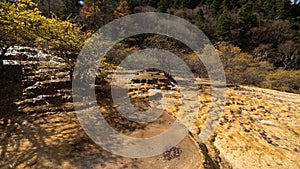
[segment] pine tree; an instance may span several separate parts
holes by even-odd
[[[202,5],[204,5],[206,1],[204,0],[199,0],[199,4]]]
[[[229,16],[227,11],[225,10],[219,17],[217,23],[216,32],[215,32],[218,39],[223,41],[224,40],[229,40],[230,32],[232,26],[232,22],[230,17]]]
[[[253,6],[252,7],[255,12],[263,12],[262,5],[263,7],[264,1],[262,0],[256,0],[253,4]]]
[[[183,6],[182,0],[174,0],[173,7],[176,8],[182,8]]]
[[[64,7],[60,15],[60,18],[65,19],[69,18],[73,18],[79,15],[81,6],[80,5],[77,1],[71,0],[63,0],[64,6]]]
[[[287,17],[288,17],[289,13],[290,13],[291,5],[291,1],[289,0],[276,0],[276,11],[277,17],[275,18],[279,19],[283,19]]]
[[[277,14],[276,13],[275,0],[266,0],[263,4],[263,8],[262,6],[264,14],[268,17],[266,18],[273,19],[275,18]]]
[[[235,0],[223,0],[222,4],[223,5],[221,6],[227,10],[232,10],[236,8],[238,8],[238,2]]]
[[[204,14],[202,9],[200,8],[197,12],[195,18],[196,25],[199,26],[203,23],[205,19]]]
[[[297,21],[298,22],[300,23],[300,2],[296,3],[298,2],[294,2],[292,5],[291,10],[291,16],[296,24]]]
[[[215,13],[213,14],[217,14],[220,13],[221,6],[222,4],[222,0],[213,0],[212,4],[209,6],[211,7],[213,12]]]
[[[160,0],[158,4],[158,9],[157,7],[158,12],[161,12],[166,13],[168,9],[169,5],[169,1],[167,0]]]
[[[253,4],[250,2],[249,2],[243,6],[239,9],[237,21],[238,28],[242,34],[247,32],[249,29],[257,24],[257,20],[256,15],[252,12],[253,10]]]
[[[180,3],[179,7],[182,8],[187,8],[192,9],[196,7],[199,3],[199,1],[195,0],[175,0],[174,4],[177,2],[175,1],[179,1],[179,5]]]

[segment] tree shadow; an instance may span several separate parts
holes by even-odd
[[[122,160],[122,158],[105,151],[97,145],[84,133],[79,124],[74,113],[65,113],[58,117],[56,113],[48,114],[46,118],[42,115],[38,116],[37,114],[29,115],[15,114],[7,125],[1,127],[1,139],[0,168],[28,168],[32,167],[37,168],[88,168],[92,168],[96,166],[104,167],[108,164],[121,165],[117,163]]]
[[[22,76],[22,67],[18,66],[2,66],[0,71],[1,77],[0,86],[1,97],[0,116],[0,168],[110,168],[114,166],[121,168],[125,165],[128,165],[124,161],[133,161],[115,155],[102,149],[96,144],[86,135],[77,119],[73,108],[66,109],[64,108],[65,104],[76,106],[76,103],[71,102],[72,99],[58,99],[50,97],[45,98],[39,102],[25,102],[26,109],[31,111],[25,111],[16,104],[17,101],[28,99],[28,96],[23,96],[22,78],[27,78]],[[52,94],[56,96],[58,89],[70,89],[72,83],[59,81],[55,82],[46,83],[48,91],[37,88],[41,94]],[[29,99],[37,97],[33,95]],[[51,103],[48,105],[45,103]]]

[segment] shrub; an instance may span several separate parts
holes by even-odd
[[[262,83],[262,87],[264,87],[282,91],[289,92],[300,93],[300,70],[292,70],[288,71],[281,69],[279,69],[275,71],[266,76],[266,81]]]

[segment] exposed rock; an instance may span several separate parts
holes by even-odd
[[[200,143],[197,137],[201,132],[209,113],[215,111],[219,106],[211,107],[212,103],[217,100],[212,100],[211,87],[208,79],[197,79],[196,83],[201,90],[199,90],[199,108],[189,105],[192,110],[198,113],[189,135],[177,145],[166,149],[164,154],[142,159],[133,159],[117,156],[98,147],[84,132],[74,113],[74,108],[84,110],[96,105],[86,102],[73,103],[72,98],[71,81],[66,77],[67,73],[58,67],[50,67],[47,71],[55,74],[46,78],[42,78],[43,71],[35,71],[25,66],[22,73],[23,77],[24,95],[10,100],[19,113],[1,117],[0,138],[1,142],[0,149],[0,168],[124,168],[186,168],[190,169],[207,168],[217,169],[222,168],[299,168],[300,141],[299,139],[300,99],[298,95],[251,87],[227,85],[227,99],[224,112],[221,116],[219,124],[211,139],[205,143]],[[179,86],[170,86],[170,80],[164,77],[163,73],[154,72],[149,74],[143,73],[136,75],[128,89],[128,94],[134,106],[143,110],[147,110],[154,105],[162,109],[161,100],[166,99],[168,104],[165,112],[153,122],[146,124],[134,123],[123,117],[117,111],[118,105],[114,104],[110,97],[110,86],[105,84],[96,84],[95,88],[98,105],[102,114],[110,125],[123,134],[133,137],[147,138],[158,134],[168,129],[177,116],[182,104],[182,100],[188,98],[188,94],[183,96]],[[197,98],[189,98],[190,101]],[[225,87],[221,85],[216,87]]]

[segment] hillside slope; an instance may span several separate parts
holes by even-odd
[[[300,156],[300,95],[253,87],[242,86],[235,88],[227,88],[227,98],[225,111],[210,143],[208,143],[210,149],[215,160],[219,161],[221,168],[235,168],[239,169],[246,168],[299,168],[300,164],[299,160]]]
[[[210,87],[205,79],[198,79],[200,91],[199,115],[195,123],[195,130],[176,146],[182,151],[174,158],[168,159],[168,148],[165,154],[145,159],[133,159],[117,156],[102,149],[98,146],[86,135],[81,127],[74,111],[74,107],[85,109],[87,105],[80,103],[73,103],[71,98],[71,85],[67,77],[60,70],[59,77],[41,81],[36,74],[30,74],[30,79],[25,77],[23,84],[27,85],[22,97],[15,103],[19,111],[9,115],[4,112],[0,119],[0,168],[148,168],[237,168],[300,168],[300,113],[300,95],[275,91],[253,87],[241,86],[227,87],[226,92],[226,101],[225,110],[221,117],[219,124],[209,141],[204,144],[198,144],[197,137],[207,117],[211,99]],[[178,89],[168,89],[162,84],[159,89],[167,93],[166,97],[170,104],[161,117],[154,122],[146,125],[140,125],[124,121],[116,111],[116,107],[110,98],[110,87],[105,85],[97,85],[96,90],[100,110],[111,124],[119,131],[134,137],[148,137],[159,133],[168,128],[182,103],[183,97]],[[141,109],[147,109],[153,104],[147,99],[150,94],[148,90],[154,87],[144,82],[141,84],[135,84],[135,89],[129,90],[132,104]],[[29,81],[35,78],[39,83]],[[162,76],[160,81],[167,81]]]

